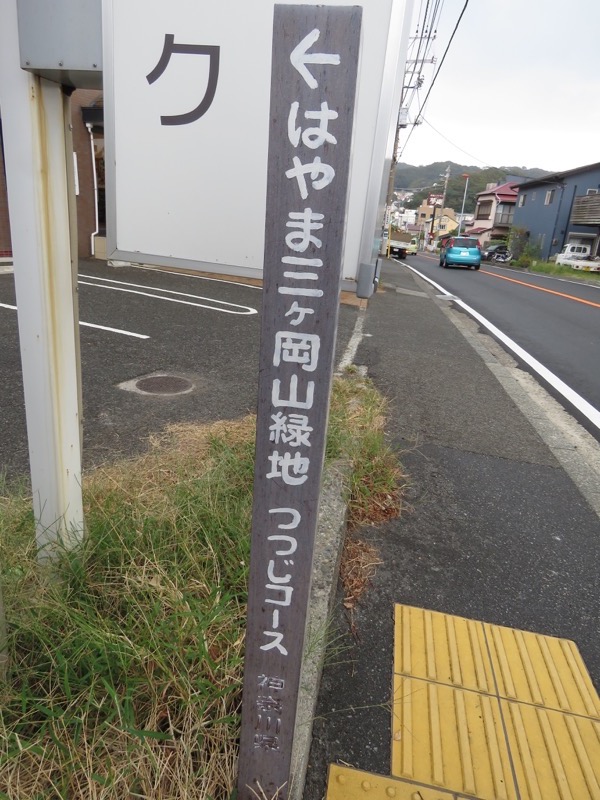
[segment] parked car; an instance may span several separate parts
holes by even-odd
[[[585,260],[591,258],[591,250],[590,245],[584,245],[577,243],[568,243],[563,248],[556,258],[556,264],[571,265],[571,262],[575,260]]]
[[[444,242],[440,254],[440,266],[445,267],[454,265],[461,266],[472,267],[477,270],[480,268],[481,260],[481,251],[479,242],[476,238],[459,236],[461,237],[452,237]]]
[[[508,253],[508,246],[505,244],[495,244],[487,247],[482,253],[482,258],[487,261],[491,260],[494,255],[498,253]]]

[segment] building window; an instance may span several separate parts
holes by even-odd
[[[534,191],[531,196],[531,200],[533,203],[536,199],[536,192]]]
[[[587,189],[586,194],[588,196],[598,194],[598,189]]]
[[[492,206],[492,201],[486,201],[478,203],[476,213],[476,219],[482,219],[486,220],[490,218],[491,214]]]
[[[523,195],[519,195],[518,205],[519,207],[523,207],[524,206],[526,202],[527,194],[521,194]]]
[[[555,189],[551,189],[546,192],[545,199],[545,205],[549,205],[553,203],[554,198],[555,194]]]
[[[496,225],[508,226],[512,225],[514,212],[514,204],[499,204],[497,208],[494,223]]]

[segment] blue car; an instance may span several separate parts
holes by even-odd
[[[440,253],[440,266],[444,267],[455,266],[461,266],[472,267],[476,270],[479,270],[482,256],[479,241],[475,238],[459,236],[450,238],[443,243]]]

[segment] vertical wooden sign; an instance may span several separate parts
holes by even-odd
[[[360,6],[275,5],[274,14],[263,305],[249,595],[238,787],[238,800],[283,800],[288,797],[292,747],[322,472],[338,313],[346,201],[362,12]]]

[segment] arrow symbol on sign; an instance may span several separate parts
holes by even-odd
[[[306,66],[308,63],[319,64],[340,65],[340,58],[339,54],[307,53],[311,46],[318,40],[320,33],[319,29],[314,29],[296,46],[290,55],[290,60],[292,64],[297,70],[311,89],[317,88],[318,84],[316,80]]]

